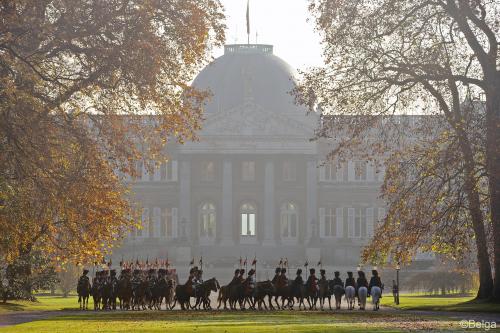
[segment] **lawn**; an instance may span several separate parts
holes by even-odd
[[[160,312],[92,313],[67,315],[9,327],[0,328],[1,333],[35,332],[39,333],[78,332],[122,332],[126,331],[155,332],[223,332],[227,333],[262,332],[404,332],[410,329],[426,331],[430,330],[455,332],[460,329],[458,321],[428,317],[424,319],[408,314],[390,312],[350,312],[344,311],[339,313],[323,312],[300,312],[296,311],[274,312],[197,312],[164,311]]]
[[[37,296],[37,302],[25,301],[9,301],[5,303],[0,302],[0,314],[5,313],[20,311],[48,311],[63,310],[78,309],[79,305],[76,296],[72,296],[65,298],[58,296]],[[89,301],[89,306],[91,305],[92,301]]]
[[[382,304],[387,306],[394,307],[404,310],[417,310],[440,311],[476,312],[487,312],[500,313],[500,304],[481,303],[473,301],[474,296],[433,296],[414,294],[400,295],[400,305],[395,305],[392,295],[385,295],[382,299]]]

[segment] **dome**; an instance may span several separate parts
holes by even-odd
[[[297,86],[293,68],[280,58],[273,54],[273,46],[258,44],[235,44],[226,45],[224,55],[216,59],[202,70],[193,82],[193,87],[210,92],[212,96],[205,104],[204,110],[207,114],[229,110],[249,102],[256,104],[265,110],[280,113],[297,113],[304,114],[304,110],[294,103],[294,97],[289,93]]]

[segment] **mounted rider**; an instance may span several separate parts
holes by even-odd
[[[89,270],[85,269],[84,268],[83,272],[78,281],[77,288],[77,293],[79,293],[81,292],[83,287],[86,286],[90,286],[90,279],[87,275],[89,272]]]
[[[288,284],[288,279],[286,275],[286,268],[282,268],[281,271],[281,273],[277,279],[276,283],[276,287],[279,288],[283,288],[287,286]]]
[[[372,294],[371,293],[371,289],[374,287],[379,287],[382,292],[383,288],[383,285],[380,278],[377,270],[372,270],[372,276],[370,280],[370,282],[368,286],[368,295]],[[380,297],[382,298],[382,294]]]
[[[234,273],[234,275],[231,281],[228,285],[228,286],[232,286],[238,284],[240,280],[239,278],[240,270],[238,269],[236,269]]]
[[[253,292],[255,288],[256,283],[255,274],[255,270],[252,268],[248,273],[248,275],[243,284],[245,292],[245,294],[249,295],[253,294]]]
[[[275,275],[272,280],[273,285],[276,285],[281,273],[281,268],[279,267],[278,266],[275,270]]]
[[[364,287],[366,287],[368,290],[368,282],[363,271],[358,271],[358,277],[356,283],[356,296],[358,296],[358,292],[359,288]]]
[[[244,275],[245,271],[245,269],[240,269],[239,275],[238,280],[239,278],[239,282],[240,284],[244,283],[245,279]]]
[[[137,269],[134,269],[132,279],[131,278],[132,290],[135,292],[137,290],[140,285],[142,281],[141,274],[141,270]]]
[[[344,284],[341,278],[340,277],[340,273],[339,271],[335,271],[334,274],[335,276],[333,280],[333,286],[339,285],[340,286],[343,288],[344,288]]]
[[[302,269],[298,268],[296,274],[296,279],[295,277],[294,282],[295,286],[302,286],[304,282],[302,276],[301,277],[302,271]]]
[[[347,274],[348,276],[345,282],[345,287],[351,286],[357,289],[356,286],[356,282],[351,271],[347,272]]]
[[[188,295],[192,295],[194,294],[194,290],[193,286],[195,277],[195,272],[196,274],[197,267],[194,267],[190,269],[188,279],[185,284],[186,291]]]
[[[310,275],[306,283],[307,286],[310,291],[316,293],[319,291],[318,280],[316,276],[315,275],[315,270],[316,269],[312,268],[310,270]]]
[[[327,272],[323,269],[320,269],[320,276],[319,283],[323,283],[327,282],[326,273]]]

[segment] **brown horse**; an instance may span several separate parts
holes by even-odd
[[[265,297],[268,296],[269,310],[274,310],[271,300],[273,295],[276,293],[276,289],[273,283],[269,280],[265,281],[257,282],[254,293],[254,301],[253,308],[257,303],[258,310],[262,310],[262,304],[267,311],[268,309],[265,302]]]
[[[80,305],[80,310],[84,310],[88,309],[88,302],[91,292],[91,285],[89,280],[87,279],[81,279],[78,284],[77,288],[78,298],[78,302]]]
[[[117,296],[119,300],[119,306],[120,310],[129,310],[131,307],[131,303],[133,294],[131,281],[129,276],[124,276],[118,281],[117,292]]]
[[[196,287],[196,303],[194,307],[195,308],[199,309],[202,305],[205,310],[211,309],[210,300],[210,296],[211,292],[216,292],[221,288],[216,278],[212,278],[206,281],[205,281]]]

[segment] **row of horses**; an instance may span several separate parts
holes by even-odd
[[[318,284],[319,290],[313,290],[306,285],[290,281],[285,285],[275,285],[269,280],[256,283],[254,288],[249,288],[243,283],[235,283],[221,287],[217,279],[213,278],[192,286],[177,284],[175,280],[165,275],[161,275],[157,279],[149,280],[144,278],[139,281],[133,281],[127,276],[114,280],[106,279],[91,286],[90,282],[84,286],[79,286],[78,291],[80,309],[88,309],[88,301],[91,295],[94,302],[94,310],[142,310],[151,309],[160,310],[164,303],[166,309],[174,309],[178,302],[182,310],[196,309],[211,310],[211,294],[218,292],[217,303],[217,309],[243,310],[247,308],[257,310],[292,309],[296,306],[300,309],[317,310],[319,302],[319,308],[323,310],[327,301],[329,309],[332,310],[332,299],[334,299],[336,309],[340,309],[344,295],[348,310],[354,309],[357,298],[360,311],[366,309],[366,303],[368,295],[367,287],[361,287],[357,290],[351,286],[345,287],[334,284],[332,280],[319,280]],[[379,287],[372,287],[370,293],[372,298],[373,310],[378,310],[382,292]]]

